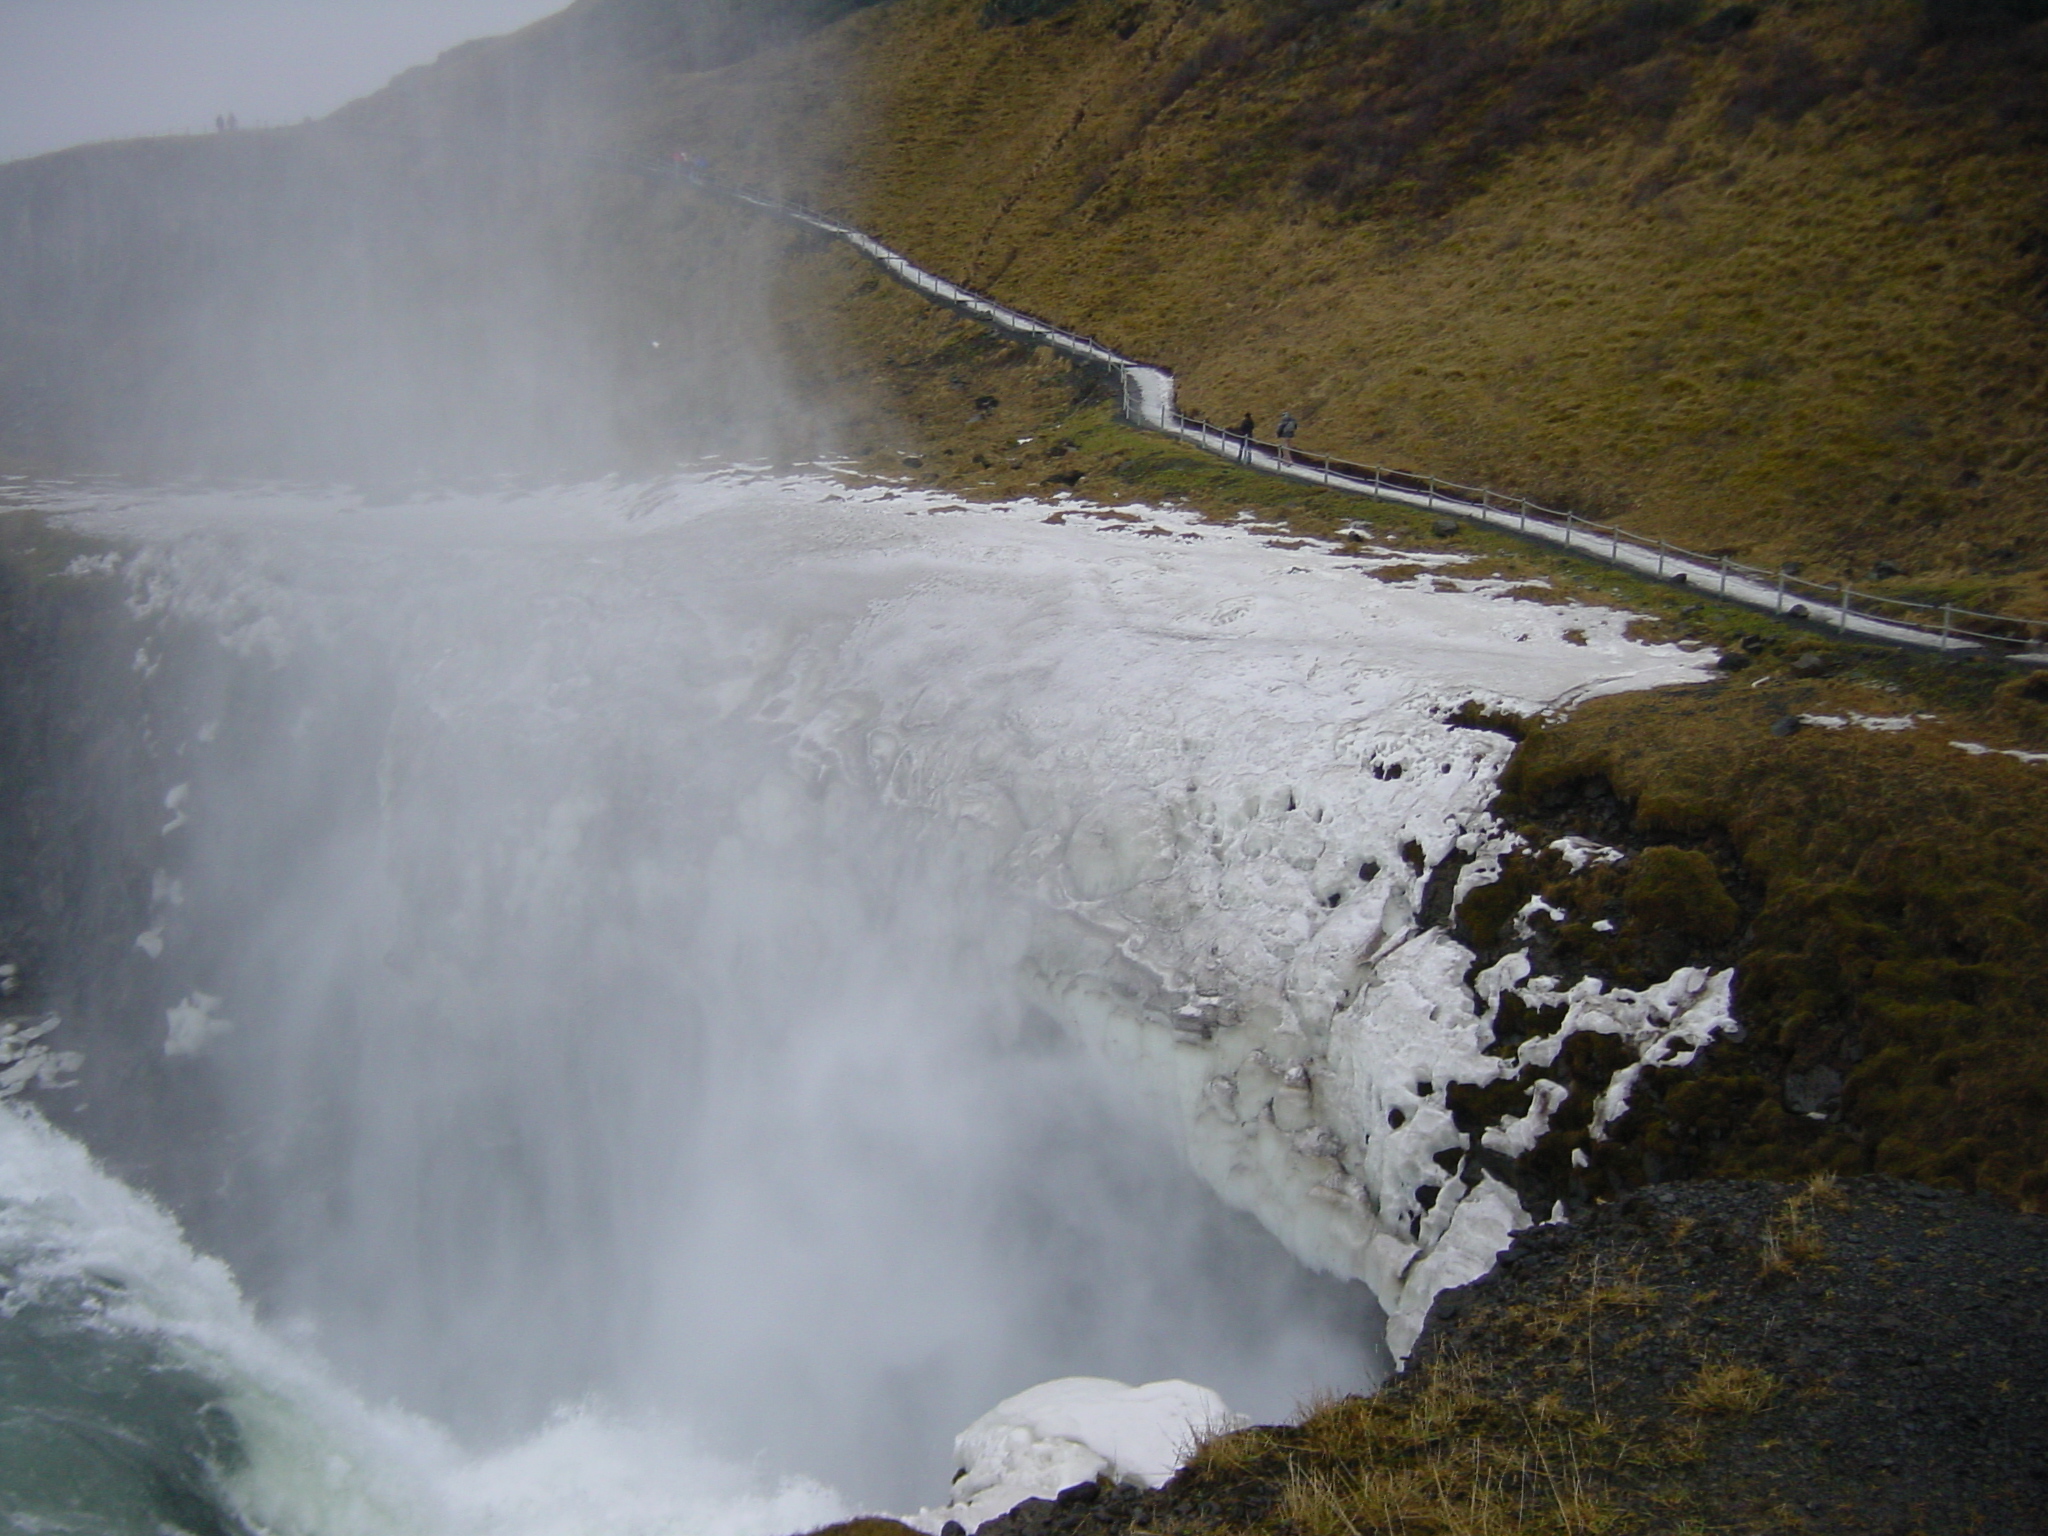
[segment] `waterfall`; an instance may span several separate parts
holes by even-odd
[[[1519,602],[1484,582],[1378,584],[1353,560],[1167,514],[1051,518],[1042,504],[968,510],[929,493],[725,473],[653,484],[484,489],[377,502],[343,491],[41,488],[37,504],[95,544],[61,579],[119,593],[127,611],[104,685],[131,715],[139,807],[104,816],[94,863],[133,932],[118,960],[126,1015],[70,1019],[81,1084],[33,1097],[184,1221],[147,1241],[208,1280],[206,1350],[185,1323],[153,1321],[241,1449],[208,1459],[232,1516],[275,1529],[366,1529],[371,1503],[410,1529],[458,1524],[513,1487],[550,1529],[544,1489],[616,1464],[624,1525],[764,1533],[850,1508],[939,1503],[950,1435],[998,1399],[1057,1375],[1200,1381],[1252,1416],[1278,1417],[1315,1392],[1369,1389],[1388,1367],[1369,1244],[1430,1245],[1387,1204],[1426,1144],[1401,1142],[1368,1188],[1358,1106],[1415,1093],[1428,1032],[1388,1083],[1341,1025],[1387,946],[1417,940],[1411,842],[1433,863],[1493,836],[1483,808],[1507,744],[1441,724],[1446,706],[1478,693],[1527,705],[1696,675],[1689,656],[1625,640],[1622,616]],[[340,1491],[384,1465],[382,1503],[306,1493],[305,1457],[326,1435]],[[26,1120],[16,1146],[69,1145]],[[647,1493],[651,1463],[689,1488]]]

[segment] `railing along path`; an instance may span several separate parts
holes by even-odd
[[[1521,498],[1400,470],[1284,451],[1281,445],[1242,436],[1176,410],[1171,371],[1123,356],[1099,341],[1005,306],[930,272],[860,230],[795,203],[723,184],[696,165],[641,161],[631,167],[642,172],[672,172],[699,190],[800,223],[846,242],[906,286],[979,321],[1114,373],[1119,382],[1124,419],[1267,474],[1506,529],[1624,569],[1691,586],[1714,597],[1872,639],[1945,651],[1990,648],[2014,660],[2048,663],[2048,622],[1856,591],[1845,582],[1823,583],[1696,552]]]

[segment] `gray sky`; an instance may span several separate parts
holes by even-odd
[[[83,142],[148,134],[208,130],[217,114],[232,112],[247,126],[317,117],[380,86],[397,73],[469,38],[508,32],[567,5],[567,0],[0,0],[0,160],[16,159]]]

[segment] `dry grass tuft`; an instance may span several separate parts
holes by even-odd
[[[1275,1455],[1280,1443],[1269,1429],[1254,1428],[1210,1434],[1201,1437],[1183,1461],[1187,1474],[1199,1481],[1225,1480],[1239,1477]]]
[[[1775,1377],[1760,1368],[1729,1360],[1703,1362],[1695,1378],[1681,1390],[1678,1400],[1681,1408],[1698,1415],[1748,1416],[1766,1409],[1776,1397],[1780,1385]]]
[[[1802,1267],[1825,1260],[1828,1253],[1825,1237],[1814,1218],[1815,1197],[1812,1186],[1825,1178],[1837,1201],[1843,1198],[1830,1176],[1822,1175],[1810,1182],[1806,1191],[1789,1199],[1777,1215],[1766,1225],[1763,1238],[1760,1267],[1764,1276],[1787,1276]]]
[[[1613,1529],[1620,1517],[1600,1492],[1602,1466],[1595,1450],[1597,1427],[1555,1398],[1526,1410],[1478,1387],[1461,1361],[1441,1360],[1420,1383],[1369,1399],[1345,1399],[1308,1415],[1293,1446],[1281,1451],[1282,1496],[1274,1516],[1282,1527],[1311,1536],[1504,1536],[1508,1533],[1584,1536]]]
[[[892,1518],[880,1516],[861,1516],[814,1531],[810,1536],[922,1536],[914,1528]]]
[[[1810,1175],[1804,1186],[1804,1196],[1810,1207],[1842,1211],[1847,1210],[1850,1204],[1849,1197],[1834,1174],[1822,1172]]]

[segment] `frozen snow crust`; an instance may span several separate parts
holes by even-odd
[[[959,1470],[948,1506],[920,1512],[915,1522],[936,1531],[955,1519],[970,1531],[1029,1498],[1052,1498],[1065,1488],[1103,1476],[1138,1487],[1156,1488],[1168,1481],[1200,1438],[1242,1427],[1249,1421],[1230,1412],[1216,1392],[1182,1380],[1159,1381],[1135,1387],[1103,1378],[1071,1377],[1044,1383],[1004,1400],[956,1437],[954,1448]]]
[[[1524,713],[1560,709],[1589,696],[1704,677],[1696,655],[1625,639],[1626,614],[1513,599],[1502,584],[1430,575],[1382,584],[1369,571],[1425,559],[1366,548],[1362,557],[1284,546],[1256,526],[1227,528],[1148,508],[1127,522],[1029,503],[967,509],[930,493],[787,478],[727,476],[351,511],[353,528],[375,518],[418,529],[424,546],[469,520],[502,541],[586,541],[594,524],[617,528],[617,555],[656,573],[665,558],[718,558],[747,593],[744,622],[716,632],[726,705],[787,735],[790,773],[762,784],[742,814],[755,836],[798,827],[835,793],[882,799],[1032,898],[1039,916],[1020,970],[1036,999],[1168,1109],[1194,1165],[1229,1202],[1253,1213],[1308,1265],[1368,1283],[1390,1316],[1389,1345],[1405,1354],[1436,1291],[1475,1278],[1532,1213],[1490,1176],[1469,1185],[1437,1160],[1469,1146],[1447,1109],[1448,1087],[1514,1074],[1581,1029],[1629,1040],[1645,1063],[1679,1061],[1731,1024],[1727,976],[1687,970],[1640,994],[1543,978],[1513,954],[1468,986],[1471,953],[1420,919],[1436,873],[1460,854],[1455,895],[1491,877],[1514,838],[1486,810],[1511,743],[1445,721],[1467,699]],[[163,545],[160,515],[133,529],[108,506],[83,519],[96,532],[141,531],[159,542],[132,570],[139,609],[199,616],[251,655],[286,644],[292,624],[320,625],[317,594],[259,590],[201,539]],[[1508,991],[1570,1006],[1559,1032],[1505,1061],[1486,1054],[1495,1009]],[[271,538],[311,515],[218,493],[195,498],[186,522],[200,532],[266,520]],[[1532,1143],[1557,1105],[1539,1095],[1528,1115],[1484,1131],[1485,1145],[1512,1153]],[[1612,1119],[1633,1074],[1625,1068],[1597,1113]]]
[[[916,593],[871,608],[860,634],[801,695],[779,699],[816,774],[855,773],[895,800],[934,815],[1039,897],[1043,916],[1024,966],[1043,1005],[1169,1102],[1193,1164],[1230,1201],[1254,1213],[1306,1263],[1368,1284],[1389,1314],[1389,1346],[1404,1356],[1436,1291],[1475,1278],[1532,1213],[1490,1176],[1469,1187],[1436,1160],[1467,1143],[1446,1105],[1449,1086],[1510,1076],[1584,1029],[1626,1038],[1647,1063],[1680,1063],[1730,1020],[1727,976],[1687,970],[1640,994],[1534,976],[1512,956],[1468,988],[1469,950],[1416,920],[1432,876],[1454,853],[1469,856],[1457,892],[1490,878],[1513,839],[1486,811],[1511,743],[1444,722],[1468,698],[1533,713],[1612,691],[1704,676],[1691,654],[1625,640],[1626,614],[1508,599],[1499,584],[1428,577],[1392,585],[1368,580],[1365,562],[1271,545],[1257,533],[1169,519],[1044,527],[1041,506],[945,513],[937,498],[877,492],[921,517],[913,560],[935,561],[959,535],[1009,580],[932,569]],[[1512,1063],[1485,1054],[1500,997],[1509,990],[1571,1007],[1555,1037],[1527,1043]],[[1526,1148],[1557,1106],[1540,1098],[1527,1116],[1486,1134]],[[1636,1072],[1625,1068],[1600,1116],[1613,1119]]]

